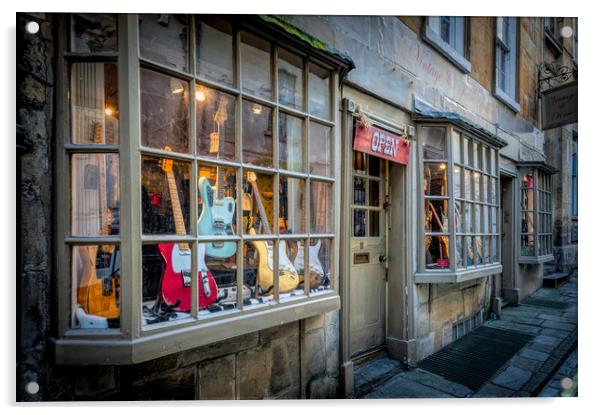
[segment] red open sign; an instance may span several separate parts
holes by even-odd
[[[356,123],[354,142],[353,148],[354,150],[366,153],[402,164],[408,165],[410,144],[408,140],[403,137],[393,134],[381,129],[372,126],[368,127],[364,127],[358,123]]]

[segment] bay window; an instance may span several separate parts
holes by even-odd
[[[523,162],[520,164],[521,180],[520,207],[520,251],[519,262],[526,263],[541,263],[553,259],[553,248],[551,175],[555,172],[554,168],[542,162]]]
[[[500,271],[499,182],[498,150],[504,143],[497,138],[471,127],[465,122],[445,123],[446,117],[428,118],[418,128],[420,171],[419,236],[418,271],[414,277],[417,283],[457,282],[494,274]],[[425,118],[417,117],[418,122]]]
[[[338,70],[349,62],[322,52],[316,54],[299,39],[275,43],[275,35],[253,19],[242,20],[205,16],[169,15],[77,15],[70,16],[70,36],[61,40],[65,51],[61,83],[68,91],[61,103],[65,111],[59,125],[64,140],[58,144],[58,208],[71,207],[58,217],[59,337],[56,341],[58,363],[133,363],[336,309],[340,303],[337,290],[338,170],[338,129],[333,119]],[[164,342],[165,336],[175,336],[175,341]]]

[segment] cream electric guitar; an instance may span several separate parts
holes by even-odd
[[[314,245],[309,245],[309,280],[310,288],[317,288],[324,282],[324,271],[318,256],[321,246],[321,241],[320,240]],[[304,245],[301,241],[297,241],[297,253],[294,260],[294,265],[301,275],[300,278],[301,282],[305,282],[304,255]],[[303,192],[301,195],[301,233],[304,233],[305,223],[305,213],[303,196]]]
[[[266,241],[254,241],[252,242],[259,256],[259,263],[257,275],[259,285],[263,291],[267,293],[272,291],[274,285],[273,278],[274,273],[273,256],[273,243]],[[279,280],[279,293],[286,293],[295,289],[299,284],[299,277],[286,252],[286,243],[282,240],[278,246],[278,250],[279,266],[278,270]],[[255,200],[264,230],[269,230],[270,228],[257,185],[255,173],[249,172],[247,176],[248,181],[251,183]],[[255,230],[251,226],[249,234],[256,235]]]

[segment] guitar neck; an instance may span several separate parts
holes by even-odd
[[[175,176],[173,170],[171,170],[166,172],[166,174],[171,203],[174,219],[176,231],[176,234],[180,236],[186,235],[186,230],[182,210],[180,203],[179,198]],[[185,250],[190,249],[186,243],[178,243],[180,250]]]
[[[254,198],[255,198],[262,224],[263,228],[268,234],[270,229],[268,218],[267,220],[267,215],[265,211],[257,185],[255,181],[251,182],[251,183],[253,190]]]
[[[99,185],[100,207],[99,212],[101,228],[101,235],[110,235],[110,225],[108,215],[107,186],[106,181],[107,175],[106,168],[107,154],[98,154],[99,181]],[[94,128],[94,137],[93,142],[96,144],[104,144],[104,130],[101,122],[96,122]]]

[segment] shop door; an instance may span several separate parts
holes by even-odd
[[[386,325],[386,270],[385,266],[386,244],[384,199],[385,179],[385,161],[361,152],[354,152],[353,159],[351,231],[350,306],[350,352],[353,357],[384,346]]]

